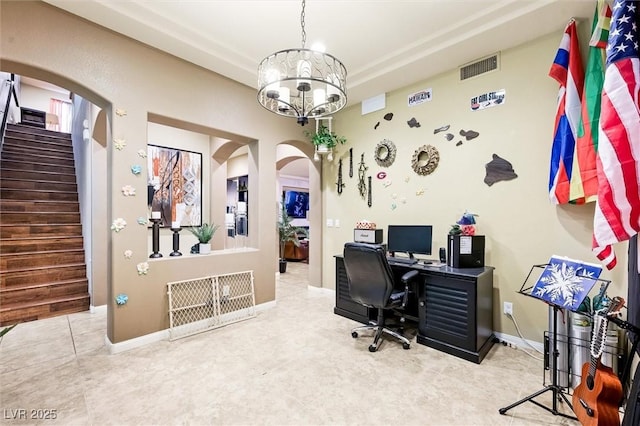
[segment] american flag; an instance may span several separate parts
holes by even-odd
[[[549,73],[560,85],[558,95],[558,99],[550,164],[549,187],[549,196],[551,201],[556,204],[564,204],[574,200],[571,186],[575,179],[580,177],[579,168],[576,164],[575,150],[578,128],[581,117],[581,99],[584,82],[584,75],[576,28],[576,22],[572,19],[567,25]]]
[[[593,252],[603,262],[609,270],[616,266],[616,257],[611,244],[628,240],[640,231],[640,66],[638,40],[638,1],[615,1],[607,49],[607,64],[602,94],[602,105],[599,129],[599,141],[597,162],[598,182],[598,197],[594,218]]]

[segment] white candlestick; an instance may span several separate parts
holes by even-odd
[[[172,227],[173,229],[177,229],[180,228],[181,225],[179,221],[173,221],[172,223]]]
[[[161,212],[159,211],[152,211],[151,216],[152,219],[161,219]]]

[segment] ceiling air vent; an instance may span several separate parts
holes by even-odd
[[[460,69],[460,80],[464,80],[473,77],[498,69],[499,59],[498,53],[493,55],[476,61],[470,64],[462,66]]]

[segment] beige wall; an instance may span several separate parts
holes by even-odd
[[[325,228],[324,259],[341,252],[343,243],[353,238],[352,230],[356,221],[367,218],[383,228],[390,224],[430,224],[434,225],[433,258],[438,258],[438,248],[446,246],[446,237],[451,225],[467,210],[478,215],[477,232],[487,237],[486,263],[494,267],[494,330],[516,336],[516,328],[502,313],[502,301],[512,301],[515,316],[526,338],[542,342],[543,331],[547,329],[547,308],[543,302],[517,293],[533,264],[544,263],[554,254],[596,262],[590,250],[594,205],[554,207],[549,201],[547,194],[550,152],[558,86],[547,74],[561,36],[560,32],[502,53],[500,70],[460,82],[457,69],[386,95],[386,109],[362,116],[360,104],[340,113],[334,121],[334,130],[347,138],[348,144],[340,148],[340,155],[348,165],[348,149],[353,146],[355,171],[352,180],[343,172],[346,187],[340,196],[336,191],[337,161],[323,169],[324,219],[340,220],[341,228]],[[411,157],[415,149],[425,144],[435,145],[440,154],[439,166],[431,176],[419,176],[411,169]],[[495,183],[491,188],[484,183],[485,167],[494,153],[511,162],[518,176],[515,180]],[[615,248],[621,264],[614,271],[603,273],[603,278],[613,280],[608,294],[626,296],[626,243]],[[363,152],[368,175],[373,176],[373,205],[370,209],[357,192],[357,165]],[[506,100],[503,105],[475,112],[470,110],[470,99],[478,94],[501,89],[506,89]],[[374,146],[383,139],[394,141],[398,154],[393,165],[385,170],[374,162]],[[410,109],[407,105],[407,95],[426,88],[433,88],[433,100]],[[458,131],[471,129],[481,133],[478,138],[466,142]],[[434,134],[434,129],[450,124],[449,131],[456,137],[448,142],[442,133]],[[383,169],[392,184],[386,188],[375,176]],[[325,276],[330,277],[334,267],[330,261],[323,264]],[[421,123],[421,128],[409,128],[406,122],[414,117]],[[383,116],[390,112],[395,115],[391,121],[384,120]],[[425,195],[415,195],[423,189]]]
[[[129,225],[119,233],[108,231],[108,251],[104,259],[93,259],[93,263],[101,261],[108,265],[108,338],[115,343],[168,328],[166,281],[254,269],[257,304],[272,301],[275,295],[276,249],[275,233],[276,211],[272,195],[276,186],[275,153],[277,144],[286,141],[299,144],[304,135],[294,121],[278,117],[265,111],[256,102],[254,89],[243,86],[87,22],[40,2],[2,2],[0,45],[2,70],[51,82],[81,95],[106,111],[110,135],[126,141],[126,148],[118,152],[110,139],[107,149],[107,171],[106,193],[97,195],[106,198],[107,214],[101,229],[107,229],[115,218],[123,217]],[[249,144],[250,169],[256,175],[250,184],[258,195],[252,198],[252,230],[256,231],[252,245],[255,250],[240,254],[218,253],[208,256],[188,256],[151,262],[148,276],[138,276],[135,264],[148,260],[148,228],[136,224],[137,217],[146,215],[146,197],[123,197],[119,189],[130,183],[142,190],[129,166],[139,162],[137,151],[146,148],[149,116],[166,118],[166,124],[176,127],[175,122],[185,124],[191,130],[228,139],[234,143]],[[117,308],[113,300],[118,293],[128,293],[129,303]],[[218,144],[210,155],[224,157],[225,147]],[[134,252],[132,260],[126,260],[123,254],[128,248]],[[126,110],[126,116],[115,115],[115,109]],[[318,285],[321,279],[319,267],[315,279]],[[210,162],[215,166],[219,161],[211,157]],[[222,191],[222,203],[227,195]]]
[[[255,270],[257,304],[275,299],[276,239],[276,144],[291,143],[310,157],[314,153],[296,122],[269,114],[255,102],[255,91],[38,2],[1,2],[0,69],[49,81],[82,95],[107,111],[110,134],[127,142],[126,148],[118,152],[108,140],[105,192],[106,218],[100,229],[107,229],[114,218],[124,217],[130,225],[118,234],[108,231],[108,251],[105,256],[109,286],[109,338],[115,343],[168,327],[165,283],[174,280],[249,269]],[[594,260],[590,250],[593,206],[552,206],[547,197],[548,168],[557,86],[546,74],[558,46],[560,34],[555,34],[501,54],[501,70],[460,83],[454,70],[387,95],[387,109],[362,116],[358,104],[336,115],[333,130],[348,138],[348,144],[340,148],[333,163],[324,163],[321,177],[316,163],[312,163],[309,180],[310,192],[322,189],[323,196],[311,198],[310,280],[313,285],[335,288],[333,255],[341,252],[344,241],[351,241],[354,222],[368,218],[383,228],[392,223],[428,223],[434,225],[434,248],[444,246],[450,225],[466,210],[478,213],[478,232],[487,236],[487,264],[494,266],[495,301],[494,330],[515,335],[515,328],[502,314],[502,301],[511,301],[521,329],[529,340],[541,341],[547,315],[545,304],[517,293],[532,264],[546,262],[553,253],[585,260]],[[207,256],[188,256],[151,262],[149,276],[137,276],[135,265],[148,259],[148,229],[135,223],[137,217],[146,213],[146,197],[122,197],[120,187],[136,182],[128,169],[136,160],[136,150],[146,148],[148,116],[166,117],[168,126],[180,122],[190,130],[227,139],[232,142],[212,144],[210,204],[226,203],[226,192],[213,190],[227,178],[224,161],[239,145],[248,144],[251,200],[252,249],[239,255],[220,252]],[[357,178],[348,179],[348,148],[353,147],[355,168],[363,152],[373,180],[373,205],[370,209],[357,192]],[[432,144],[440,151],[440,165],[432,175],[421,178],[410,169],[410,158],[417,146]],[[512,163],[519,178],[489,187],[483,183],[485,167],[494,152]],[[372,158],[375,145],[384,138],[392,140],[398,148],[396,163],[385,170],[392,185],[385,187],[374,177],[380,169]],[[505,105],[481,111],[469,111],[470,98],[482,92],[506,89]],[[406,107],[408,93],[433,87],[434,101],[411,108]],[[602,277],[613,280],[610,294],[626,294],[626,275],[620,266]],[[345,158],[344,193],[336,194],[337,157]],[[460,129],[478,131],[481,136],[456,148]],[[448,123],[456,138],[449,142],[432,130]],[[129,294],[129,303],[123,307],[114,306],[113,297],[120,292]],[[626,260],[626,244],[616,247],[621,266]],[[413,116],[421,123],[421,128],[409,128],[406,123]],[[340,219],[341,227],[325,228],[328,219]],[[122,257],[126,248],[135,251],[132,261]],[[381,119],[386,112],[395,113],[392,122]],[[115,108],[127,110],[127,116],[114,115]]]

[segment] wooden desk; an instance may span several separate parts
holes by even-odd
[[[418,284],[417,306],[409,307],[409,310],[417,310],[419,320],[417,342],[479,364],[493,345],[493,267],[473,268],[453,268],[445,266],[439,267],[419,264],[411,265],[391,265],[392,269],[399,274],[411,269],[418,270],[423,281]],[[343,259],[340,255],[336,257],[336,305],[333,313],[364,323],[376,318],[376,309],[370,309],[352,300],[349,293],[349,288]]]

